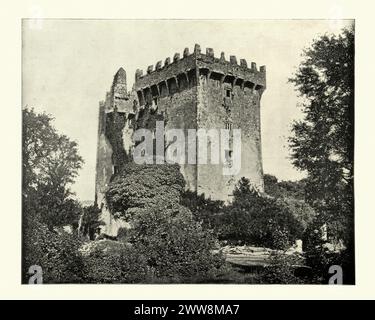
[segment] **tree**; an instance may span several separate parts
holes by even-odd
[[[294,216],[287,206],[275,199],[260,195],[251,185],[249,179],[245,178],[241,178],[237,184],[233,193],[234,197],[232,204],[226,207],[224,214],[218,216],[214,222],[218,235],[219,239],[256,245],[279,249],[284,249],[293,244],[295,240],[301,237],[302,229],[302,225]]]
[[[287,207],[289,211],[291,211],[294,217],[300,222],[304,231],[312,222],[316,214],[312,207],[305,202],[305,196],[306,178],[298,181],[279,181],[274,175],[265,174],[264,177],[265,193],[270,196],[277,199],[278,205]]]
[[[265,190],[264,190],[266,194],[276,198],[293,198],[299,200],[305,200],[305,191],[306,179],[302,179],[298,181],[278,181],[277,177],[269,174],[264,174],[264,186]]]
[[[318,215],[315,222],[320,227],[325,224],[328,228],[328,236],[330,240],[337,241],[343,240],[346,247],[346,257],[351,256],[351,262],[346,259],[346,264],[349,269],[343,271],[354,282],[354,198],[353,188],[354,170],[353,166],[354,148],[354,25],[345,29],[338,35],[325,35],[315,40],[310,48],[304,50],[304,59],[290,82],[294,84],[303,100],[302,109],[304,116],[303,120],[295,122],[292,127],[293,133],[289,140],[292,153],[293,164],[299,169],[307,172],[308,176],[306,180],[306,201],[314,208]]]
[[[83,162],[78,153],[78,147],[76,142],[72,141],[64,135],[60,135],[53,126],[51,116],[44,113],[37,114],[32,108],[25,107],[22,111],[23,122],[22,127],[22,154],[23,158],[22,167],[22,211],[23,216],[22,223],[23,244],[22,249],[24,282],[27,269],[32,265],[40,265],[45,275],[44,281],[52,283],[61,282],[79,282],[82,263],[78,250],[79,242],[76,237],[65,232],[60,227],[66,225],[76,226],[82,210],[80,204],[72,197],[73,193],[70,190],[70,184],[73,183]]]
[[[293,163],[299,170],[305,170],[308,174],[306,181],[306,201],[316,209],[320,215],[320,220],[328,225],[328,232],[332,239],[344,239],[347,245],[353,241],[353,190],[354,98],[354,26],[343,30],[340,35],[324,35],[313,42],[312,46],[304,51],[304,59],[291,81],[296,87],[303,100],[302,110],[304,114],[304,119],[293,124],[293,136],[289,138],[292,154]]]
[[[50,228],[67,224],[77,224],[79,214],[81,213],[80,205],[72,197],[70,186],[74,181],[83,163],[83,161],[78,152],[78,146],[76,142],[70,140],[67,136],[59,134],[53,126],[52,122],[54,118],[44,113],[38,114],[32,109],[26,107],[22,109],[23,121],[23,129],[22,134],[23,142],[22,146],[23,166],[23,197],[24,211],[28,209],[28,206],[33,206],[39,210],[41,221],[46,224]]]

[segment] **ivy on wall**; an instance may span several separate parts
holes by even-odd
[[[136,125],[136,129],[141,128],[152,130],[156,129],[156,122],[159,121],[164,121],[166,125],[166,117],[156,109],[154,109],[150,108],[149,104],[146,104],[145,108],[140,110],[139,113]]]
[[[126,120],[126,114],[119,112],[115,109],[113,113],[108,113],[106,119],[106,135],[112,147],[113,151],[112,158],[113,164],[117,167],[122,167],[128,160],[128,156],[125,150],[123,143],[123,130],[125,126]]]

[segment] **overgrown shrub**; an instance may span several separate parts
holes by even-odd
[[[216,231],[220,240],[226,240],[230,242],[238,242],[277,249],[285,249],[285,246],[289,246],[293,244],[295,240],[301,237],[303,229],[302,225],[293,215],[287,206],[281,204],[275,199],[261,196],[252,188],[249,180],[243,177],[237,185],[234,191],[234,200],[232,204],[226,207],[223,214],[215,217],[213,222]]]
[[[303,240],[305,256],[307,265],[312,268],[312,272],[314,276],[312,280],[315,283],[320,283],[327,284],[330,276],[329,271],[330,266],[334,265],[338,265],[343,268],[344,280],[348,283],[353,283],[354,279],[354,275],[349,273],[353,268],[349,264],[352,260],[352,253],[347,250],[340,252],[335,252],[328,250],[327,246],[328,242],[323,235],[322,226],[322,222],[318,216],[305,232],[304,235]]]
[[[67,233],[61,229],[49,230],[47,226],[37,221],[33,221],[26,225],[24,237],[24,247],[23,282],[27,282],[28,278],[28,268],[33,265],[37,265],[41,267],[43,272],[43,283],[76,283],[82,281],[83,260],[79,250],[81,242],[76,235]]]
[[[291,212],[294,217],[300,224],[302,228],[301,233],[305,231],[313,222],[315,217],[316,217],[316,213],[313,208],[304,201],[291,197],[285,197],[281,199],[277,199],[277,204],[283,207],[287,210]]]
[[[152,282],[152,269],[148,267],[146,258],[134,248],[128,244],[122,242],[107,240],[103,241],[99,241],[95,243],[88,254],[84,255],[84,279],[86,283],[139,283]]]
[[[83,207],[83,213],[81,219],[80,231],[82,235],[87,237],[91,240],[95,240],[95,235],[99,226],[103,225],[103,221],[100,221],[100,215],[101,211],[96,205],[93,205],[89,206]]]
[[[145,208],[155,206],[155,205],[166,208],[174,205],[180,201],[180,197],[185,185],[185,181],[179,169],[179,166],[174,164],[154,165],[128,163],[123,168],[121,172],[110,182],[106,196],[107,202],[112,213],[117,213],[121,216],[128,216],[136,208]]]
[[[306,179],[302,179],[298,181],[279,181],[275,176],[268,174],[264,174],[264,190],[266,194],[271,196],[275,198],[291,198],[299,200],[305,200],[305,195]]]
[[[270,256],[269,260],[269,264],[264,269],[259,278],[261,283],[270,284],[302,284],[303,280],[299,278],[295,275],[295,266],[301,264],[301,258],[297,256],[291,255],[286,255],[283,253],[275,253]]]
[[[146,257],[148,265],[154,269],[156,277],[164,279],[167,282],[195,282],[208,277],[213,278],[224,262],[221,256],[212,252],[215,247],[215,239],[211,232],[203,230],[200,224],[193,220],[191,213],[187,208],[181,206],[177,211],[154,208],[143,210],[137,214],[134,220],[134,228],[130,230],[131,238],[135,248]]]
[[[110,184],[106,197],[112,210],[127,218],[132,227],[123,239],[130,242],[135,251],[145,259],[145,265],[154,272],[152,282],[196,282],[208,277],[213,277],[223,263],[222,258],[218,255],[213,254],[216,240],[211,231],[202,229],[201,223],[194,220],[191,211],[180,203],[181,195],[184,189],[185,182],[178,165],[139,165],[130,163],[125,165],[121,173],[116,176]]]
[[[189,208],[193,215],[193,218],[197,221],[202,223],[202,227],[212,229],[214,226],[214,222],[215,216],[219,215],[223,213],[224,207],[224,202],[219,200],[213,200],[209,198],[206,198],[204,194],[199,195],[195,192],[187,190],[182,194],[181,203],[185,207]]]

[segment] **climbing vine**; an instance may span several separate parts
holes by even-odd
[[[113,149],[112,162],[113,160],[114,165],[118,167],[122,167],[128,160],[128,156],[124,148],[123,142],[123,138],[122,136],[126,121],[126,113],[121,113],[116,110],[113,112],[107,114],[106,121],[106,135]]]

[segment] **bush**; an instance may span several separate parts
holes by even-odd
[[[282,249],[293,244],[295,240],[301,237],[303,229],[302,225],[293,215],[287,206],[281,204],[275,199],[259,195],[252,187],[248,179],[242,178],[237,185],[234,192],[234,199],[233,203],[225,208],[224,214],[216,216],[213,222],[216,231],[220,240],[226,240],[230,242],[239,242],[247,244],[262,246],[277,249]]]
[[[264,174],[264,190],[267,195],[277,198],[292,198],[300,200],[305,200],[305,196],[306,178],[298,181],[279,181],[275,176],[268,174]]]
[[[134,228],[130,230],[131,238],[135,248],[147,258],[147,264],[155,270],[155,276],[162,279],[166,282],[196,282],[208,278],[214,278],[224,261],[220,255],[211,253],[215,248],[215,239],[211,232],[203,230],[200,224],[193,220],[191,212],[188,209],[181,206],[177,212],[173,210],[162,210],[158,208],[148,209],[137,214],[134,221]]]
[[[305,191],[307,180],[303,179],[299,181],[280,181],[274,176],[265,173],[264,177],[264,181],[265,193],[270,196],[278,200],[278,204],[282,206],[286,206],[293,214],[296,219],[301,223],[304,231],[310,223],[311,224],[316,214],[314,210],[305,200]]]
[[[145,266],[152,270],[153,278],[144,281],[161,282],[196,282],[209,277],[215,277],[215,273],[223,263],[221,256],[211,253],[215,248],[215,238],[210,231],[203,230],[201,224],[194,220],[191,211],[180,204],[181,195],[184,189],[185,182],[178,165],[138,165],[129,163],[125,165],[120,174],[116,176],[110,184],[106,197],[112,211],[118,212],[121,216],[126,217],[132,226],[122,239],[131,243],[134,251],[145,259]]]
[[[182,195],[181,204],[186,207],[189,208],[193,215],[194,220],[199,221],[197,222],[202,222],[202,226],[209,229],[213,228],[213,222],[216,216],[222,213],[224,209],[224,202],[219,200],[213,200],[205,198],[204,194],[199,195],[195,192],[187,190]]]
[[[152,281],[152,270],[147,266],[147,262],[144,256],[131,246],[122,242],[108,240],[96,242],[89,252],[84,258],[85,265],[84,266],[85,274],[84,279],[86,283],[142,283]]]
[[[98,205],[93,205],[89,206],[83,207],[83,213],[81,219],[81,223],[80,230],[79,230],[82,234],[83,236],[87,237],[91,240],[94,240],[97,232],[97,230],[100,226],[104,224],[100,219],[100,215],[101,211],[97,206]]]
[[[82,242],[74,234],[70,234],[60,229],[56,230],[49,230],[47,226],[37,221],[28,224],[25,230],[24,247],[23,282],[26,283],[28,279],[28,268],[33,265],[38,265],[42,267],[43,273],[43,283],[71,283],[82,282],[82,278],[83,262],[81,254],[78,250]]]
[[[269,261],[269,265],[265,267],[263,271],[260,276],[261,283],[270,284],[301,284],[304,282],[295,275],[295,265],[301,264],[301,258],[293,255],[289,256],[282,253],[275,253],[270,256]]]
[[[286,197],[282,199],[277,199],[277,201],[278,205],[283,206],[287,209],[286,210],[290,211],[294,217],[300,224],[302,228],[302,232],[304,232],[308,227],[310,225],[313,223],[315,216],[316,218],[316,213],[312,207],[305,202],[305,201],[290,197]]]
[[[154,165],[140,165],[133,163],[128,163],[123,168],[121,172],[110,182],[106,196],[107,202],[112,213],[117,213],[123,217],[127,217],[132,212],[134,208],[142,208],[151,207],[156,205],[166,207],[171,207],[180,201],[180,196],[185,186],[185,182],[183,177],[179,170],[179,166],[174,164]]]
[[[323,240],[322,223],[320,220],[321,216],[318,216],[305,232],[303,241],[306,260],[306,264],[311,267],[314,275],[313,282],[316,283],[322,283],[327,284],[330,277],[329,270],[330,266],[335,265],[341,266],[343,270],[343,284],[354,284],[355,282],[354,264],[353,260],[354,252],[354,248],[350,246],[340,252],[338,251],[331,251],[327,249],[327,241]]]

